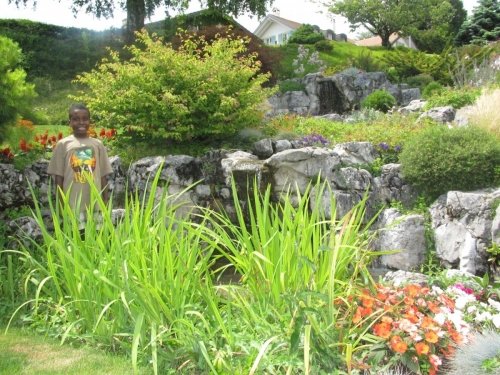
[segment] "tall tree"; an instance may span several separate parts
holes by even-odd
[[[72,9],[75,14],[83,8],[85,12],[93,14],[98,18],[111,18],[115,9],[120,8],[127,11],[126,30],[127,41],[132,41],[134,36],[134,32],[143,28],[146,17],[150,17],[158,7],[165,6],[167,16],[169,10],[173,10],[182,11],[188,8],[190,0],[73,0]],[[244,13],[250,13],[259,16],[264,16],[266,12],[267,8],[271,6],[274,0],[199,0],[201,5],[210,9],[214,9],[226,14],[231,15],[235,17]],[[9,0],[9,3],[13,3],[17,6],[23,5],[25,6],[30,3],[36,4],[36,0]]]
[[[464,22],[457,36],[456,41],[459,45],[471,43],[480,44],[500,39],[500,3],[496,0],[480,0],[478,6],[474,8],[472,16]]]
[[[375,35],[381,36],[383,47],[391,47],[389,37],[394,33],[400,33],[404,35],[409,35],[423,25],[429,24],[434,18],[433,24],[443,22],[443,17],[437,17],[437,15],[446,17],[446,23],[450,22],[450,16],[453,14],[452,7],[448,1],[426,0],[331,0],[330,11],[335,14],[339,14],[347,18],[351,24],[353,30],[360,26],[362,26]]]

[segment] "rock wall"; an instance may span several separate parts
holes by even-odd
[[[180,215],[188,215],[195,207],[222,207],[228,212],[234,212],[234,208],[231,185],[234,181],[240,197],[245,197],[247,188],[256,180],[258,189],[265,189],[270,183],[274,199],[279,200],[283,194],[294,196],[298,193],[304,193],[309,185],[319,181],[325,182],[330,188],[323,191],[322,196],[311,196],[312,204],[321,199],[325,215],[329,217],[331,210],[331,194],[335,196],[336,214],[339,218],[344,215],[367,194],[367,219],[371,218],[384,205],[397,201],[408,207],[414,203],[416,196],[414,189],[404,182],[400,164],[389,164],[382,166],[380,175],[374,176],[368,168],[378,156],[374,146],[367,142],[354,142],[339,144],[332,148],[301,147],[293,142],[266,139],[256,143],[252,152],[237,150],[214,150],[199,158],[183,155],[148,157],[137,161],[131,165],[128,171],[124,171],[118,157],[112,157],[113,174],[109,178],[110,188],[118,207],[127,185],[129,190],[147,192],[153,175],[161,169],[158,194],[167,189],[169,194],[177,195],[176,204],[181,204]],[[500,210],[497,206],[500,199],[500,188],[474,192],[449,192],[438,199],[431,207],[430,214],[434,231],[437,256],[445,266],[477,274],[487,272],[487,256],[486,249],[494,243],[500,244]],[[428,245],[425,239],[425,218],[421,215],[404,215],[393,209],[386,209],[381,213],[375,226],[378,238],[372,243],[373,250],[394,250],[398,253],[381,256],[376,265],[386,269],[398,269],[408,271],[418,269],[424,261]],[[50,191],[50,179],[45,172],[48,162],[42,160],[22,171],[16,171],[12,165],[0,164],[0,209],[4,211],[9,208],[32,204],[31,185],[42,205],[46,205]],[[29,220],[24,219],[10,225],[14,232],[17,225],[25,228],[30,225]],[[118,209],[116,215],[124,213]]]

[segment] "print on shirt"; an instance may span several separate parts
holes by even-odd
[[[93,148],[88,146],[76,148],[70,158],[70,165],[74,172],[74,181],[80,183],[86,183],[88,180],[87,174],[91,176],[92,175],[96,165],[96,160]]]

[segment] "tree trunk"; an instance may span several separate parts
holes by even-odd
[[[127,15],[125,35],[125,39],[127,44],[133,43],[135,39],[134,33],[140,30],[144,27],[145,17],[145,0],[127,0]]]
[[[391,44],[389,39],[391,34],[392,33],[384,33],[380,35],[380,36],[382,40],[382,46],[389,49],[392,48],[392,44]]]

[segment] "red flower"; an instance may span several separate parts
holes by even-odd
[[[57,138],[59,140],[60,140],[64,137],[63,136],[62,132],[59,132]]]
[[[105,137],[106,135],[106,130],[103,128],[101,128],[99,135],[101,137]]]
[[[19,144],[19,148],[24,152],[28,152],[29,150],[29,148],[25,139],[24,138],[20,140]]]

